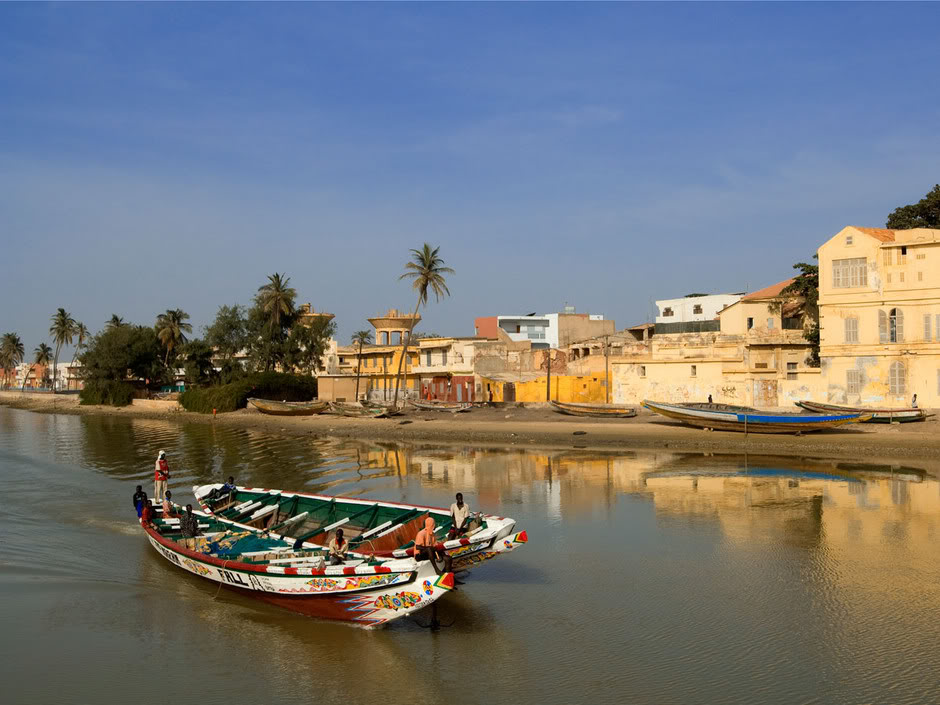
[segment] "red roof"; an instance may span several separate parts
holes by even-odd
[[[752,300],[767,299],[779,297],[783,289],[795,281],[794,277],[772,285],[765,288],[748,294],[741,298],[744,300]]]
[[[893,242],[895,239],[895,232],[889,229],[861,227],[857,226],[850,226],[883,242]]]

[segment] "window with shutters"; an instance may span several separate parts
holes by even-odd
[[[867,262],[866,258],[850,258],[846,259],[833,260],[832,265],[833,269],[832,278],[834,288],[847,288],[865,286],[867,285]]]
[[[928,313],[923,315],[924,335],[924,341],[931,341],[931,317]]]
[[[797,362],[786,362],[787,374],[787,380],[797,380]]]
[[[897,259],[897,264],[901,265],[906,264],[907,250],[907,246],[902,246],[897,250],[898,254]]]
[[[671,307],[667,307],[663,309],[662,317],[670,317],[674,315],[673,309]]]
[[[852,235],[847,235],[845,241],[845,245],[847,246],[851,246],[853,245],[853,241],[854,239]]]
[[[850,369],[846,371],[846,390],[848,395],[856,395],[860,394],[860,371],[856,369]]]
[[[442,350],[441,357],[441,364],[443,365],[447,365],[448,359],[448,354],[446,350]]]
[[[905,274],[904,272],[900,272],[899,275],[899,281],[900,283],[904,283],[905,281]]]
[[[892,283],[892,275],[891,273],[887,273],[886,277],[886,281],[888,284]]]
[[[768,330],[773,330],[774,328],[774,319],[772,318],[768,318],[767,321],[767,326]]]
[[[426,366],[431,366],[432,364],[432,354],[430,350],[429,350],[427,351],[426,352]]]
[[[696,377],[697,375],[697,366],[695,365],[691,365],[691,377]]]
[[[923,272],[919,271],[917,274],[918,282],[922,282],[923,280]]]
[[[883,252],[883,264],[886,266],[890,266],[892,263],[892,249],[885,249]]]
[[[895,343],[903,341],[903,312],[899,309],[895,308],[890,310],[888,316],[888,342]]]
[[[891,363],[889,375],[889,392],[894,395],[902,395],[906,394],[906,381],[905,366],[901,361],[896,361]]]
[[[701,314],[703,313],[703,309],[702,305],[696,304],[697,305],[693,305],[693,314]]]
[[[850,317],[845,319],[844,320],[844,342],[848,344],[858,343],[858,319],[855,317]]]

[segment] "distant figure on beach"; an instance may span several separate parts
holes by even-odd
[[[142,486],[137,484],[136,490],[133,496],[133,503],[137,513],[139,519],[143,508],[147,500],[147,496],[146,493],[142,491]]]
[[[154,497],[159,501],[165,494],[167,487],[167,482],[169,478],[169,469],[165,451],[160,449],[155,465],[154,486]]]
[[[186,512],[182,517],[180,521],[180,527],[183,538],[194,538],[199,536],[199,532],[198,517],[193,514],[192,504],[187,504],[186,508]]]
[[[338,528],[335,533],[334,537],[328,544],[330,565],[342,565],[346,558],[346,553],[348,550],[348,543],[344,538],[344,532],[342,528]]]
[[[450,510],[452,521],[452,526],[448,534],[451,539],[464,534],[467,530],[467,523],[470,512],[469,506],[464,502],[462,493],[458,492],[455,497],[456,502],[451,505]]]
[[[178,516],[174,509],[171,497],[171,491],[167,490],[165,493],[164,499],[162,505],[162,514],[164,519]]]
[[[911,403],[911,408],[915,408],[914,409],[918,408],[917,399],[917,394],[915,393],[912,398]]]
[[[155,513],[154,506],[153,508],[152,500],[148,499],[143,506],[141,513],[140,519],[143,524],[147,524],[153,521]]]
[[[711,404],[713,403],[713,399],[711,394],[709,394],[708,397],[708,403]]]

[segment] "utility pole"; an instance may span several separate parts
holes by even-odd
[[[609,363],[609,335],[605,335],[605,379],[606,399],[606,403],[610,405],[610,386]]]

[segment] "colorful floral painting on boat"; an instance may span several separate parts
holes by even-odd
[[[199,563],[197,563],[187,558],[183,558],[182,562],[185,567],[191,571],[203,576],[210,574],[211,570],[207,567]]]
[[[336,579],[319,577],[306,581],[306,585],[310,586],[311,590],[315,592],[326,591],[336,591],[361,589],[393,584],[404,580],[408,576],[400,575],[367,575]]]
[[[405,608],[409,608],[420,603],[422,598],[420,594],[412,592],[403,591],[394,595],[382,595],[375,600],[374,605],[377,609],[385,608],[395,611]]]

